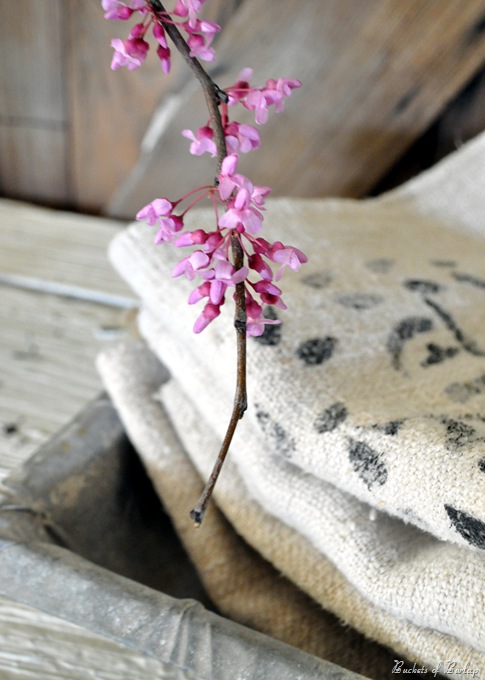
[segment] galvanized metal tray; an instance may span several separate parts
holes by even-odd
[[[219,616],[209,601],[193,567],[184,552],[108,397],[101,395],[22,467],[10,475],[0,487],[0,594],[71,622],[159,660],[167,672],[167,677],[191,680],[257,680],[356,679],[360,676],[265,636]]]

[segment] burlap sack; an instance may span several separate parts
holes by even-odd
[[[163,408],[153,395],[167,378],[167,373],[142,342],[130,342],[111,348],[98,357],[98,368],[105,384],[160,496],[212,600],[225,615],[241,623],[315,655],[377,680],[387,678],[394,662],[393,653],[370,641],[323,609],[267,562],[238,535],[214,504],[205,518],[203,531],[195,530],[187,513],[202,489],[202,482],[182,447]],[[239,493],[234,501],[248,517],[259,523],[257,506],[246,496]],[[330,591],[339,585],[329,581],[327,586]]]
[[[164,412],[152,396],[156,386],[165,379],[153,359],[141,345],[113,348],[99,357],[98,364],[102,377],[159,492],[169,509],[215,600],[219,602],[218,589],[222,588],[222,609],[228,608],[237,619],[244,611],[247,622],[266,632],[373,678],[382,678],[390,673],[387,656],[361,642],[353,654],[354,637],[342,637],[342,632],[323,616],[319,624],[307,603],[302,606],[298,596],[288,596],[287,586],[280,587],[278,576],[273,584],[263,579],[263,595],[257,584],[262,573],[250,562],[225,547],[228,535],[220,531],[221,516],[212,508],[205,520],[204,528],[198,532],[189,527],[186,511],[196,497],[200,487]],[[217,489],[218,501],[239,532],[244,536],[304,590],[312,590],[319,601],[323,602],[346,622],[393,647],[397,654],[429,664],[430,669],[451,660],[460,668],[483,668],[485,658],[450,636],[417,627],[378,608],[361,596],[324,557],[301,536],[264,512],[249,496],[233,462],[229,458]],[[201,472],[206,475],[218,443],[190,402],[173,382],[165,393],[173,415],[179,421],[180,433],[193,450],[192,454],[201,466]]]

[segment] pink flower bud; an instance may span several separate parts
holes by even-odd
[[[195,333],[199,333],[207,327],[220,313],[220,308],[212,303],[208,302],[205,306],[201,314],[196,321],[193,329]]]

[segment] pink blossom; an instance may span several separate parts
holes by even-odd
[[[275,109],[278,113],[279,112],[283,111],[283,107],[284,97],[288,97],[291,96],[291,90],[301,87],[302,83],[298,80],[294,79],[287,79],[281,78],[276,81],[275,87],[276,91],[282,95],[280,102],[276,102]],[[268,86],[270,81],[268,81],[267,86]]]
[[[246,326],[246,336],[249,337],[253,336],[254,337],[260,336],[264,333],[265,325],[276,325],[280,323],[280,320],[275,320],[267,319],[261,315],[261,316],[253,318],[248,316]]]
[[[239,158],[237,153],[233,153],[225,157],[222,163],[221,170],[218,176],[218,187],[220,196],[223,200],[227,200],[231,195],[235,188],[244,188],[248,191],[250,195],[253,193],[254,187],[250,180],[244,176],[235,172],[237,168]]]
[[[157,49],[157,55],[161,63],[162,69],[165,74],[167,74],[170,72],[171,64],[171,53],[169,48],[166,48],[161,45],[159,45]]]
[[[251,200],[253,204],[257,207],[262,208],[264,205],[264,200],[271,192],[271,188],[266,186],[254,186],[251,195]]]
[[[229,105],[232,106],[241,101],[246,95],[250,88],[249,82],[253,75],[253,70],[249,68],[244,68],[239,74],[235,84],[226,89],[226,91],[229,97]]]
[[[162,67],[163,73],[168,74],[169,73],[171,64],[170,60],[171,54],[167,41],[164,29],[158,22],[154,22],[152,31],[154,36],[158,43],[157,55],[160,60]]]
[[[194,251],[191,255],[184,258],[175,266],[172,272],[172,277],[177,277],[183,274],[190,280],[194,278],[197,270],[204,269],[209,263],[209,257],[201,251]]]
[[[175,205],[166,198],[158,198],[145,206],[137,213],[136,218],[138,220],[146,220],[149,225],[151,226],[158,223],[159,219],[167,216],[171,214]]]
[[[115,50],[111,65],[111,70],[116,70],[123,66],[127,66],[128,70],[132,71],[141,66],[146,58],[149,47],[148,43],[142,39],[131,39],[125,40],[117,39],[113,39],[110,44]]]
[[[230,196],[237,185],[237,183],[234,179],[239,157],[234,153],[225,157],[222,163],[221,170],[218,176],[218,182],[219,194],[223,200],[227,200]]]
[[[141,13],[146,13],[146,5],[144,0],[129,0],[125,2],[121,2],[120,0],[102,0],[102,6],[105,11],[105,18],[110,19],[118,19],[125,20],[131,17],[134,11],[138,11]]]
[[[211,283],[208,281],[204,281],[203,283],[193,290],[189,296],[188,301],[189,304],[194,304],[198,302],[204,298],[209,296],[211,287]]]
[[[216,305],[220,305],[225,296],[226,291],[228,286],[224,282],[216,280],[211,281],[209,298],[212,303]]]
[[[135,24],[130,31],[128,38],[130,40],[136,40],[143,39],[146,32],[146,28],[143,23],[138,23],[140,24]]]
[[[187,41],[187,43],[190,49],[190,56],[201,59],[205,61],[210,62],[214,61],[215,56],[215,52],[212,47],[208,46],[207,42],[202,35],[195,33],[191,33]]]
[[[256,337],[262,335],[266,325],[276,325],[280,323],[280,320],[266,319],[262,314],[262,307],[257,303],[254,300],[248,293],[246,299],[246,311],[247,315],[246,332],[247,337]]]
[[[220,313],[220,307],[210,302],[208,302],[205,306],[202,312],[195,322],[193,329],[194,333],[199,333],[207,327]]]
[[[244,103],[245,107],[255,112],[255,121],[259,124],[263,124],[267,121],[269,112],[268,111],[268,107],[270,103],[263,93],[262,91],[254,89],[249,92],[246,97]]]
[[[250,255],[248,259],[248,264],[250,268],[254,270],[260,275],[262,279],[267,281],[271,281],[273,277],[273,273],[271,268],[263,259],[260,254],[256,253]]]
[[[154,22],[152,31],[155,38],[161,47],[168,48],[168,44],[163,26],[157,22]]]
[[[200,245],[205,244],[209,236],[203,229],[186,232],[179,237],[173,244],[177,247],[181,247],[195,245]]]
[[[215,280],[225,283],[228,286],[234,286],[237,284],[242,282],[247,276],[249,272],[248,268],[244,266],[237,270],[234,267],[228,260],[218,260],[214,266]]]
[[[179,232],[183,227],[183,221],[180,216],[172,215],[163,219],[160,223],[160,227],[155,237],[154,241],[156,245],[165,242],[172,242],[175,236],[175,233]]]
[[[175,206],[165,198],[156,199],[138,212],[136,218],[139,220],[145,220],[150,226],[159,225],[159,229],[155,237],[155,244],[159,244],[163,242],[172,242],[176,232],[179,232],[183,227],[183,220],[181,216],[173,215],[172,211]]]
[[[199,57],[206,61],[213,61],[215,53],[211,46],[213,40],[216,33],[220,31],[220,26],[214,22],[206,21],[202,21],[197,19],[194,24],[184,25],[189,37],[187,42],[192,51],[190,56]]]
[[[250,194],[246,188],[242,188],[237,191],[236,197],[231,203],[229,208],[222,216],[219,220],[219,226],[225,228],[238,230],[240,232],[247,231],[251,234],[255,234],[261,229],[263,218],[261,214],[254,208],[250,204]]]
[[[232,154],[238,151],[242,153],[246,153],[254,149],[259,148],[260,144],[260,138],[259,131],[251,125],[245,124],[240,124],[234,121],[226,125],[224,132],[225,136],[227,149],[229,154]]]
[[[204,252],[209,253],[213,255],[213,257],[218,257],[218,250],[224,242],[224,236],[219,231],[209,233],[206,241],[204,247]],[[222,259],[226,258],[225,254],[223,254]]]
[[[262,280],[253,285],[254,290],[259,294],[262,301],[266,304],[276,306],[282,309],[288,309],[280,297],[282,292],[279,288],[270,282]]]
[[[217,150],[215,142],[213,140],[214,132],[207,124],[206,126],[202,127],[197,130],[196,135],[190,130],[186,129],[182,131],[182,135],[187,138],[192,140],[192,144],[190,146],[190,153],[194,155],[199,156],[206,152],[210,153],[213,158],[217,155]]]
[[[300,269],[301,264],[306,263],[308,260],[307,256],[300,250],[294,247],[289,246],[285,246],[280,242],[276,242],[271,246],[270,259],[274,262],[279,263],[282,265],[276,274],[275,278],[278,282],[281,278],[284,270],[287,266],[295,272]]]
[[[269,112],[269,107],[274,105],[276,111],[281,112],[284,107],[284,99],[291,95],[292,90],[301,86],[301,82],[294,79],[288,79],[268,80],[265,86],[261,88],[255,88],[250,86],[249,81],[252,76],[252,71],[246,68],[240,75],[238,81],[227,89],[230,106],[240,102],[248,109],[255,112],[255,119],[257,124],[263,124],[267,121]]]
[[[203,3],[206,1],[204,0],[177,0],[175,7],[172,12],[176,16],[184,17],[189,16],[189,26],[195,26],[197,19],[197,14],[201,11]]]

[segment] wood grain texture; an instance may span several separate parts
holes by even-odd
[[[108,301],[112,298],[126,299],[128,305],[135,300],[132,292],[112,268],[107,257],[108,245],[115,233],[123,227],[124,223],[105,219],[49,210],[7,200],[0,200],[0,282],[12,282],[15,277],[21,281],[29,280],[44,289],[57,283],[60,290],[84,291],[84,297],[89,299],[89,292],[98,294],[99,299]]]
[[[65,111],[63,71],[62,0],[15,0],[15,2],[0,2],[0,9],[0,120],[4,123],[28,124],[37,121],[65,123]]]
[[[107,245],[121,224],[107,220],[54,211],[3,200],[0,204],[0,363],[2,369],[0,379],[0,473],[20,462],[79,411],[89,401],[103,389],[94,364],[96,353],[109,342],[123,335],[131,323],[131,309],[136,303],[132,294],[110,266],[106,254]]]
[[[273,185],[275,194],[306,196],[338,195],[343,196],[361,196],[369,190],[436,118],[447,104],[485,63],[484,2],[480,0],[410,0],[405,3],[369,0],[308,0],[304,3],[293,0],[246,0],[230,21],[220,42],[217,81],[221,86],[232,82],[242,65],[254,67],[256,84],[274,75],[300,78],[305,85],[288,100],[285,113],[272,118],[262,131],[264,149],[243,160],[242,168],[256,183]],[[183,191],[206,182],[213,172],[213,165],[209,160],[188,158],[186,140],[180,140],[180,130],[185,127],[193,129],[204,123],[205,113],[199,113],[201,96],[188,90],[163,128],[156,145],[142,157],[131,178],[117,194],[109,209],[112,214],[131,216],[142,205],[160,195],[178,197]]]
[[[176,58],[169,76],[163,74],[153,44],[143,68],[130,72],[124,68],[112,73],[110,66],[113,51],[110,45],[111,39],[117,37],[125,38],[133,22],[105,21],[99,0],[67,0],[66,31],[69,36],[68,71],[69,116],[71,121],[70,146],[72,157],[75,193],[75,204],[90,212],[98,212],[115,190],[129,174],[138,160],[141,144],[152,116],[161,98],[171,93],[177,93],[187,83],[188,75]],[[241,4],[242,0],[217,0],[211,3],[206,18],[223,23],[228,22],[235,7]]]
[[[152,49],[143,67],[133,72],[121,69],[113,73],[110,68],[113,50],[110,46],[110,40],[116,37],[125,39],[133,22],[108,21],[103,18],[103,12],[99,0],[69,0],[66,4],[66,31],[70,47],[67,66],[70,131],[70,149],[72,166],[75,204],[90,212],[98,212],[100,208],[134,165],[139,155],[140,144],[154,110],[160,98],[172,85],[174,74],[167,78],[162,73],[160,63]]]
[[[0,2],[0,192],[11,197],[43,201],[53,204],[66,204],[70,197],[69,174],[67,167],[67,127],[64,70],[64,50],[61,0],[46,0],[41,3],[31,0],[18,0],[18,2]]]
[[[14,423],[18,429],[34,428],[45,436],[52,434],[70,420],[84,405],[102,391],[102,385],[95,368],[95,356],[105,343],[104,338],[114,338],[116,328],[121,337],[126,311],[68,298],[7,287],[2,289],[2,304],[0,314],[0,360],[2,367],[2,383],[0,389],[0,422],[5,423]]]
[[[97,351],[108,342],[126,332],[125,311],[121,309],[41,292],[14,288],[3,283],[0,288],[0,483],[9,471],[19,465],[103,389],[94,362]],[[37,610],[14,603],[2,597],[0,603],[0,676],[6,680],[44,678],[79,680],[90,677],[108,680],[123,678],[134,680],[167,678],[166,673],[155,660]],[[101,293],[112,293],[118,284],[118,278],[106,262],[105,246],[120,223],[40,209],[9,201],[0,201],[0,273],[31,274],[48,281],[98,287]]]
[[[485,129],[485,70],[482,70],[447,107],[439,118],[412,146],[392,169],[371,191],[374,196],[396,187],[425,170],[429,169],[450,153],[458,149],[464,144],[474,138]]]
[[[68,201],[70,193],[69,168],[66,163],[67,145],[66,132],[63,126],[48,126],[35,122],[29,125],[0,125],[0,187],[3,194],[14,198],[40,202],[52,205],[63,205]]]

